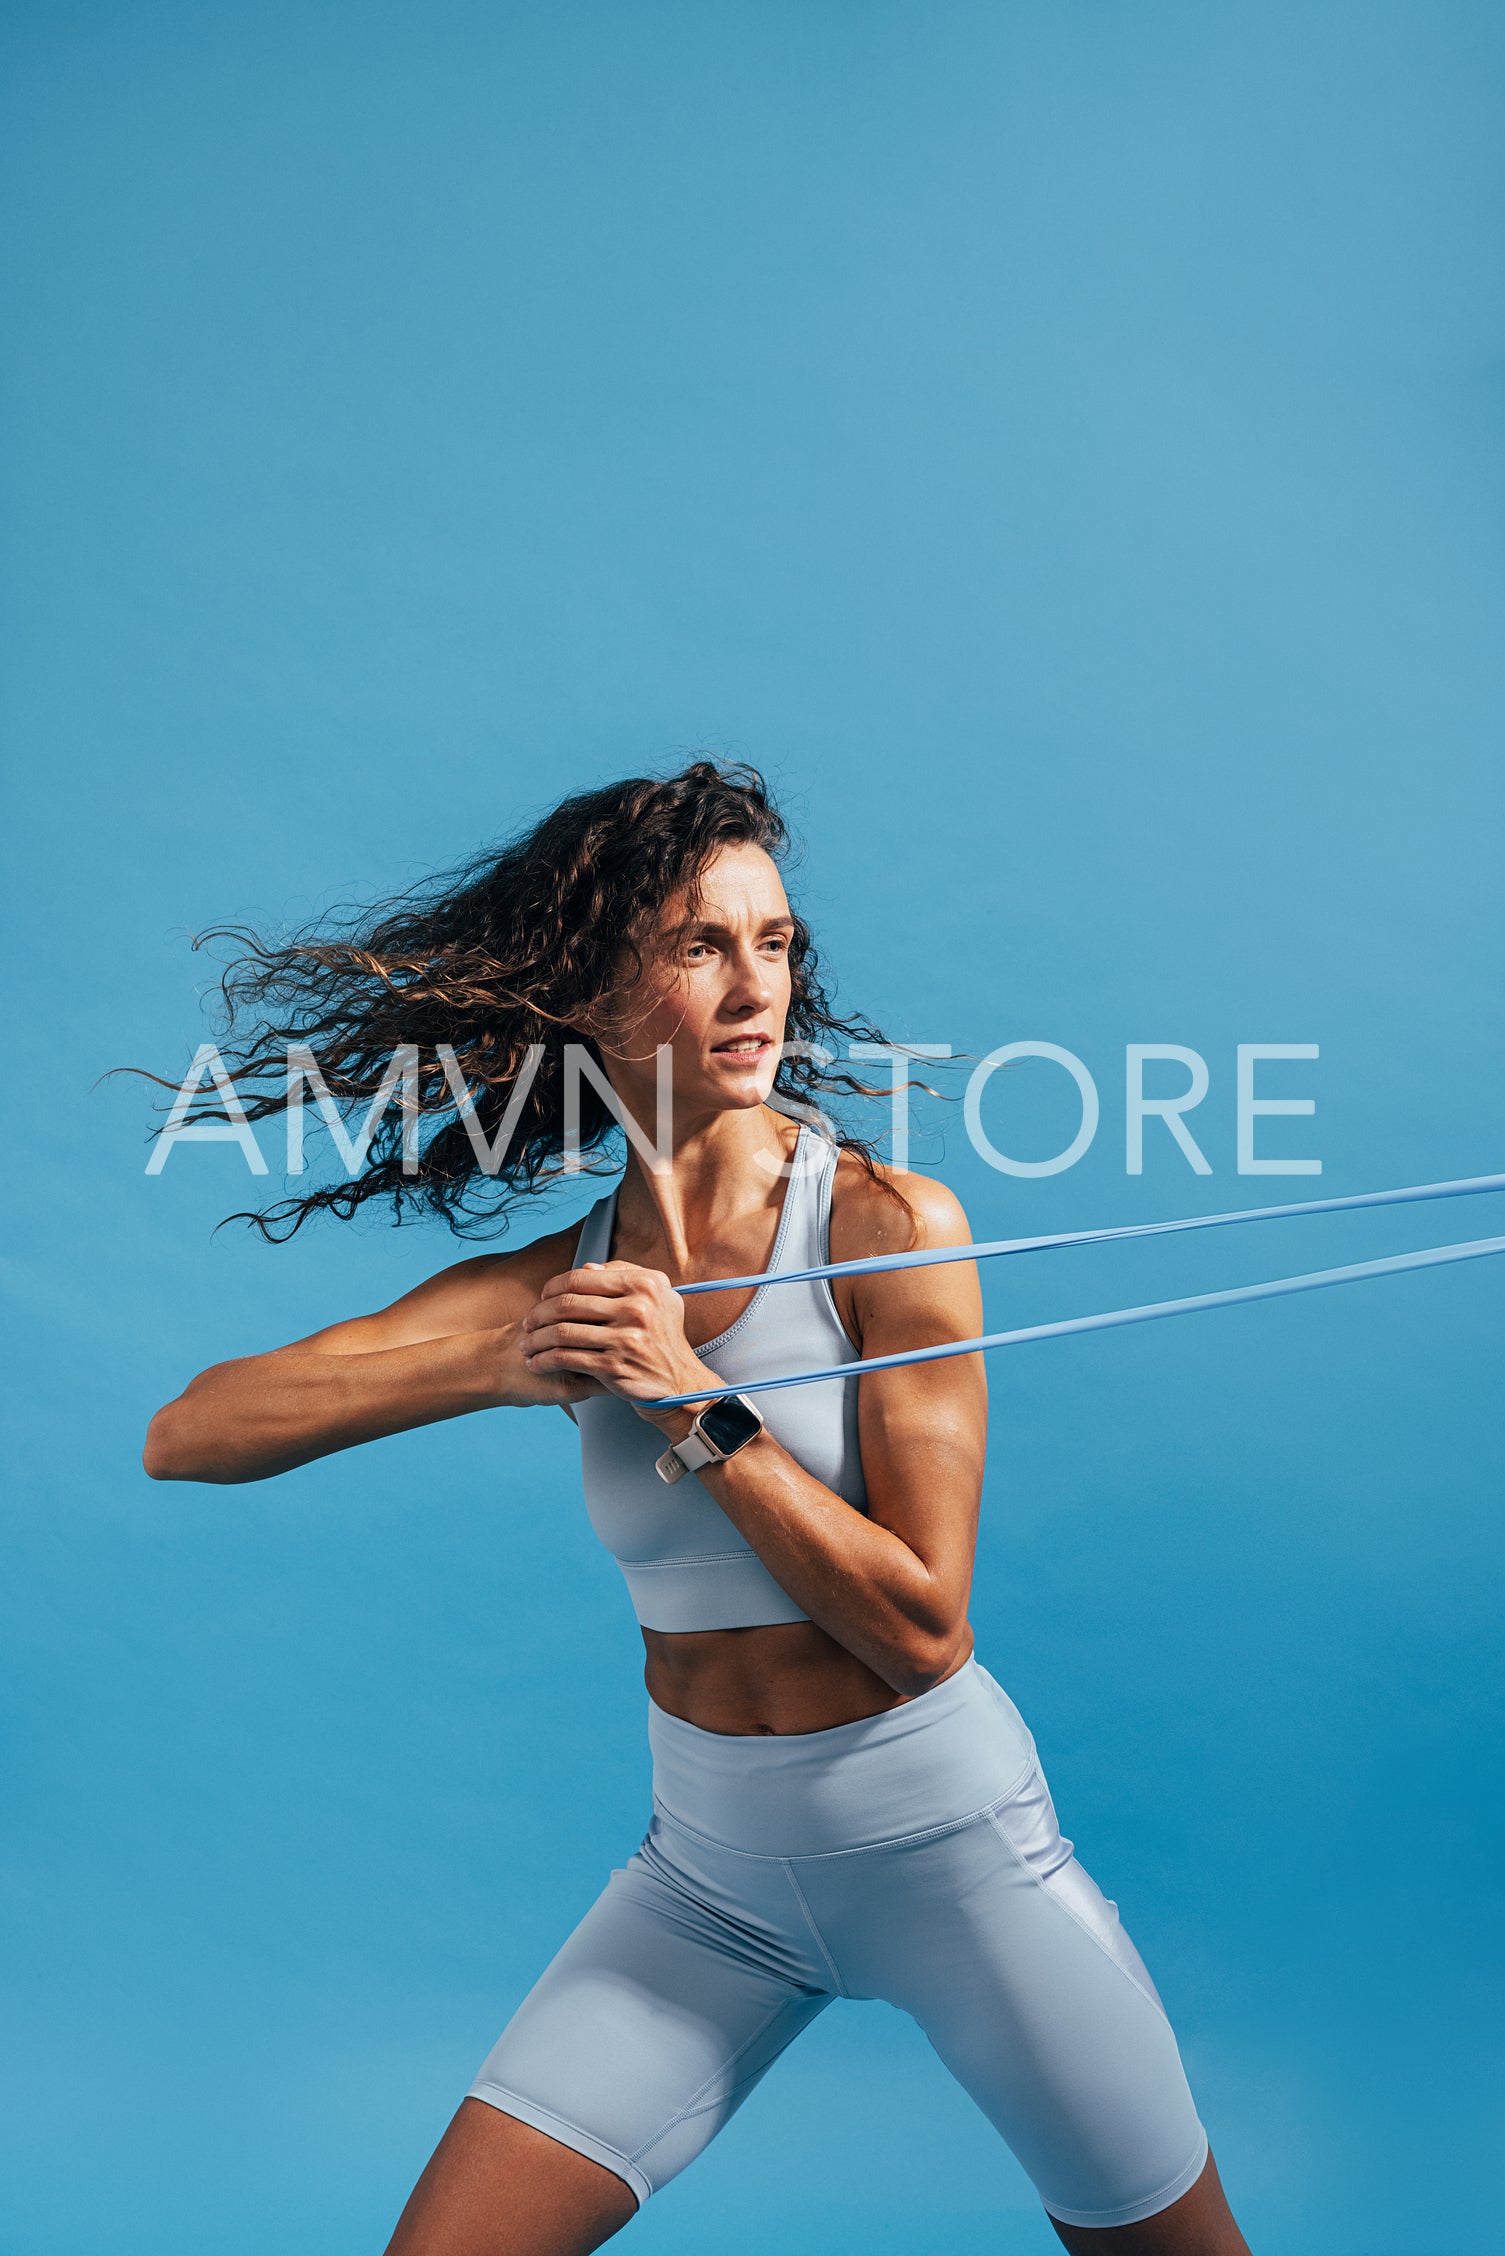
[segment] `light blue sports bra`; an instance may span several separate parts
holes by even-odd
[[[618,1396],[587,1397],[573,1407],[581,1438],[584,1495],[593,1527],[622,1570],[640,1624],[663,1631],[708,1630],[807,1620],[693,1473],[668,1486],[654,1468],[666,1445],[663,1434]],[[759,1289],[737,1322],[696,1351],[731,1391],[755,1377],[858,1360],[859,1352],[843,1329],[827,1281]],[[857,1428],[857,1381],[834,1380],[759,1397],[767,1428],[810,1474],[861,1511],[867,1507]],[[838,1148],[801,1126],[767,1274],[829,1262],[829,1217]],[[577,1243],[576,1264],[610,1259],[617,1195],[615,1188],[588,1212]]]

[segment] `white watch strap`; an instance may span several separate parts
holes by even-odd
[[[695,1471],[705,1464],[718,1460],[723,1454],[700,1433],[693,1429],[680,1443],[674,1444],[674,1452],[685,1471]]]
[[[656,1462],[656,1469],[665,1481],[672,1484],[685,1473],[697,1470],[703,1465],[719,1459],[720,1453],[699,1434],[693,1430],[678,1443],[673,1445]]]

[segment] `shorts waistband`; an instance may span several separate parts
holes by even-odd
[[[890,1710],[811,1734],[745,1735],[710,1733],[648,1702],[655,1801],[666,1815],[713,1842],[754,1855],[790,1856],[838,1853],[946,1826],[1003,1800],[1027,1773],[1035,1753],[1032,1735],[1006,1693],[973,1656],[940,1685]]]

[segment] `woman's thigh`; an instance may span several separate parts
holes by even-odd
[[[473,2084],[469,2095],[567,2145],[619,2176],[642,2202],[703,2150],[793,2038],[831,2001],[808,1962],[811,1948],[783,1869],[756,1859],[741,1861],[724,1891],[686,1875],[662,1852],[657,1824],[646,1843],[610,1882],[514,2014]]]
[[[1012,2147],[1054,2218],[1088,2230],[1128,2226],[1167,2208],[1196,2185],[1208,2152],[1168,2019],[1118,1916],[1062,1841],[1044,1781],[1036,1768],[1008,1802],[952,1831],[841,1857],[800,1860],[797,1874],[843,1987],[849,1994],[884,1998],[912,2013],[945,2063]]]
[[[385,2256],[588,2256],[629,2222],[637,2209],[637,2197],[619,2175],[536,2129],[472,2098],[464,2099],[405,2207]]]

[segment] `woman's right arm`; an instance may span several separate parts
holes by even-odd
[[[289,1346],[211,1366],[152,1419],[142,1457],[151,1478],[233,1484],[267,1478],[322,1456],[400,1431],[485,1408],[568,1403],[598,1389],[592,1384],[532,1375],[517,1350],[521,1324],[548,1278],[571,1266],[575,1229],[539,1241],[511,1256],[471,1259],[437,1275],[380,1313],[339,1323]]]

